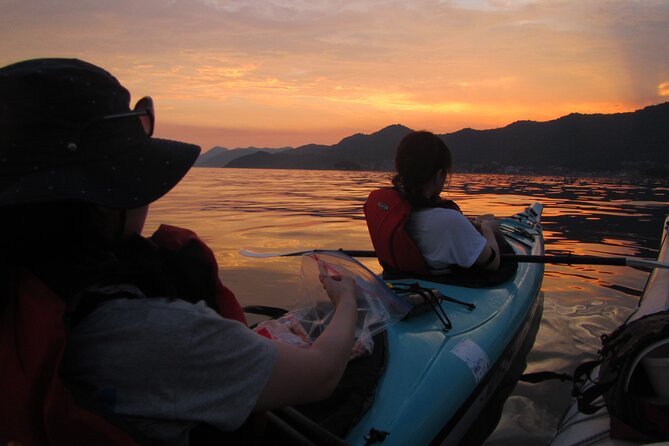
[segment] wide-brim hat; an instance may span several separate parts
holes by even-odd
[[[110,73],[94,65],[75,59],[34,59],[0,68],[0,206],[68,200],[88,202],[111,208],[131,208],[140,207],[155,201],[175,186],[192,166],[201,150],[197,145],[149,137],[137,116],[108,120],[95,118],[130,113],[130,94]]]

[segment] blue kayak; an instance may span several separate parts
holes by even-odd
[[[416,283],[422,288],[438,290],[442,295],[477,306],[472,310],[457,302],[442,300],[440,305],[452,325],[447,331],[443,322],[433,310],[392,325],[387,329],[388,351],[387,368],[378,385],[373,404],[347,436],[345,441],[352,445],[367,445],[377,436],[381,445],[459,444],[464,438],[470,440],[480,435],[478,424],[471,430],[495,398],[499,409],[524,370],[526,356],[534,342],[543,311],[543,297],[540,292],[545,265],[534,263],[520,263],[512,278],[496,286],[480,288],[472,288],[414,279],[393,280],[388,283],[391,288],[402,288]],[[522,255],[544,255],[544,249],[540,218],[543,206],[536,203],[521,213],[499,220],[499,228],[515,252]]]

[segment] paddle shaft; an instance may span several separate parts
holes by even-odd
[[[598,265],[628,266],[633,267],[654,268],[669,269],[669,263],[650,259],[644,259],[629,257],[606,257],[579,255],[553,255],[547,256],[543,255],[512,255],[502,254],[500,258],[525,263],[540,263],[563,264],[572,265],[577,264]]]
[[[627,259],[623,257],[612,257],[612,258],[593,256],[579,255],[526,255],[502,254],[501,259],[506,260],[515,261],[521,263],[536,263],[559,264],[580,264],[603,265],[627,266]]]
[[[608,257],[581,255],[531,255],[501,254],[501,260],[515,261],[521,263],[534,263],[574,265],[578,264],[589,265],[601,265],[624,266],[652,268],[669,268],[669,264],[651,259],[645,259],[621,257]],[[341,250],[345,253],[352,257],[376,257],[375,251],[355,250]]]

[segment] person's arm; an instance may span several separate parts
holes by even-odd
[[[489,271],[495,271],[499,268],[501,256],[500,255],[500,251],[495,237],[494,230],[497,226],[497,224],[494,220],[488,219],[483,219],[476,222],[478,223],[477,227],[482,235],[486,238],[487,243],[479,256],[473,265]]]
[[[255,407],[255,411],[267,410],[288,405],[299,404],[324,399],[332,393],[342,376],[351,354],[357,318],[357,308],[355,296],[355,281],[350,277],[331,277],[321,272],[320,279],[335,307],[335,313],[329,325],[309,348],[294,347],[281,342],[274,342],[277,352],[277,357],[270,377]]]

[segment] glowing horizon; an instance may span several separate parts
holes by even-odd
[[[152,95],[157,107],[157,136],[191,141],[204,147],[293,147],[309,143],[332,144],[353,133],[371,133],[393,123],[444,134],[468,127],[479,129],[502,127],[518,120],[548,121],[570,113],[606,113],[627,112],[669,100],[669,3],[663,0],[591,2],[576,0],[451,0],[389,1],[273,0],[176,0],[116,1],[112,6],[63,0],[2,0],[0,66],[33,57],[77,57],[99,65],[113,73],[136,97]]]

